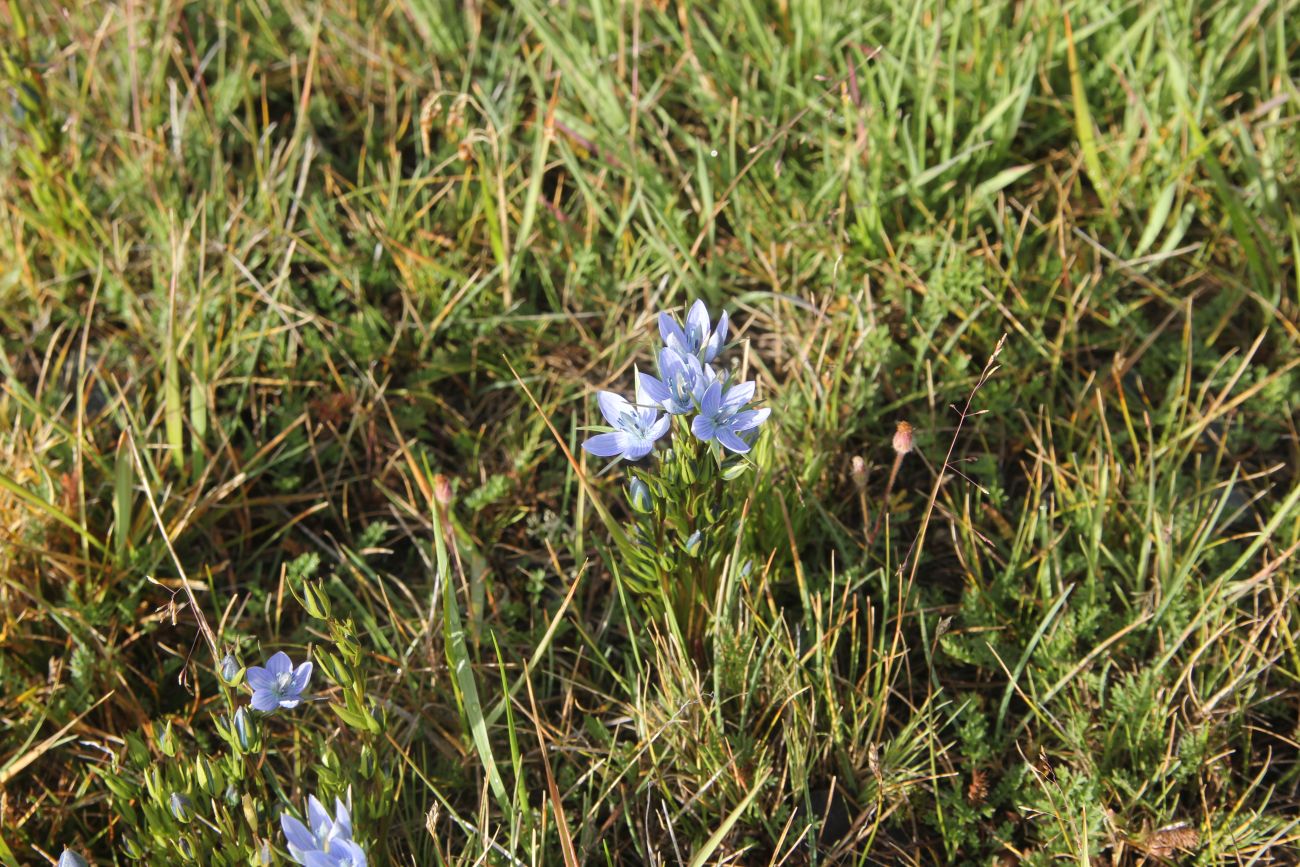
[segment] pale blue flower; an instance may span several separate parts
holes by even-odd
[[[659,313],[658,322],[661,336],[666,346],[683,354],[697,357],[703,363],[711,362],[725,343],[729,325],[728,315],[725,311],[720,315],[716,328],[712,328],[708,311],[702,300],[696,300],[688,312],[684,329],[671,314],[665,312]]]
[[[671,347],[664,347],[659,354],[660,379],[638,371],[636,377],[639,398],[663,408],[668,413],[673,415],[689,413],[698,409],[703,394],[711,384],[721,378],[711,366],[701,362],[695,355],[684,354]]]
[[[89,867],[89,864],[84,857],[65,847],[57,863],[57,867]]]
[[[366,867],[366,856],[361,847],[352,840],[352,827],[348,809],[341,800],[336,798],[336,813],[332,816],[314,795],[308,799],[308,825],[286,813],[281,813],[281,823],[290,854],[296,863],[310,867]]]
[[[750,451],[750,443],[741,434],[748,435],[766,420],[771,410],[767,408],[746,410],[742,409],[753,397],[755,386],[754,382],[743,382],[723,391],[722,382],[714,382],[705,392],[701,401],[700,412],[692,421],[692,431],[696,437],[705,442],[715,441],[732,452],[744,453]]]
[[[602,457],[619,457],[626,460],[637,460],[648,454],[653,448],[654,442],[669,431],[670,417],[661,415],[654,405],[635,406],[624,398],[612,392],[604,391],[598,393],[597,399],[602,415],[614,431],[595,435],[587,439],[581,446],[590,453]]]
[[[304,661],[295,669],[289,657],[283,652],[277,652],[267,662],[267,667],[251,666],[246,671],[247,681],[254,691],[250,706],[263,713],[271,713],[280,708],[291,709],[297,706],[302,699],[302,693],[307,688],[313,668],[311,661]]]

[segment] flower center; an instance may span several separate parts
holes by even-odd
[[[292,681],[292,672],[285,672],[277,675],[275,681],[277,690],[283,692],[289,687]]]

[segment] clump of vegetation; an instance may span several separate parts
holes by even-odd
[[[0,864],[996,864],[1287,863],[1300,857],[1296,707],[1300,700],[1299,606],[1300,140],[1295,128],[1300,49],[1286,4],[823,3],[251,2],[96,5],[29,0],[0,11]]]

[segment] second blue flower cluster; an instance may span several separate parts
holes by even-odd
[[[755,382],[729,383],[729,372],[716,370],[712,364],[725,345],[730,320],[724,311],[714,327],[704,302],[697,300],[688,311],[684,327],[670,313],[659,313],[658,324],[663,344],[657,355],[659,377],[636,371],[635,404],[614,392],[600,391],[597,397],[601,413],[612,430],[592,436],[583,443],[583,449],[596,456],[638,460],[651,452],[655,442],[670,430],[671,416],[694,414],[690,427],[693,435],[705,443],[713,442],[735,453],[749,452],[760,426],[770,414],[769,408],[749,408],[755,392]]]

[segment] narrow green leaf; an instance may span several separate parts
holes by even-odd
[[[436,504],[432,510],[438,578],[443,587],[444,630],[447,654],[463,704],[463,709],[471,730],[472,739],[487,774],[490,785],[503,810],[510,812],[510,801],[493,756],[481,703],[478,692],[455,594],[443,532],[443,523]]]
[[[1103,170],[1096,142],[1093,122],[1078,62],[1073,32],[1068,14],[1065,18],[1065,26],[1067,50],[1067,62],[1070,80],[1077,138],[1080,144],[1088,174],[1105,208],[1109,210],[1111,206],[1110,189]]]
[[[689,863],[689,867],[701,867],[717,849],[735,824],[749,808],[761,790],[769,775],[765,769],[758,777],[743,801],[724,819],[722,823],[698,850],[693,855]]]

